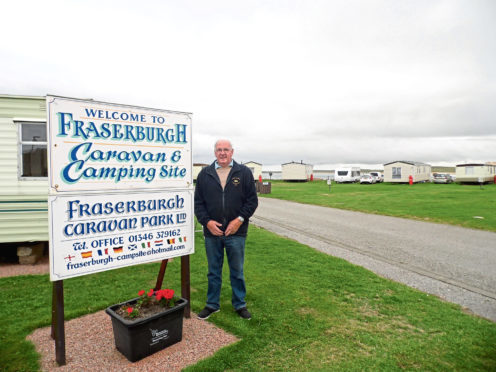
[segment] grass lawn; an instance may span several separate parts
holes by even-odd
[[[225,271],[222,295],[221,312],[214,315],[208,320],[239,337],[241,341],[221,350],[213,356],[186,370],[191,371],[320,371],[324,370],[349,371],[393,371],[405,369],[445,371],[496,371],[496,324],[465,313],[459,306],[444,302],[435,297],[382,278],[362,268],[316,251],[299,243],[279,237],[262,229],[251,227],[246,250],[246,274],[248,289],[247,301],[254,317],[249,321],[240,319],[231,308],[227,266]],[[38,367],[38,357],[31,343],[25,341],[25,337],[36,328],[50,325],[51,284],[47,275],[0,278],[0,305],[2,312],[0,319],[0,369],[7,371],[35,371]],[[108,306],[134,297],[140,288],[153,286],[159,268],[159,264],[148,264],[104,272],[64,281],[66,319],[72,318],[103,309]],[[207,290],[206,265],[202,236],[196,234],[196,252],[191,258],[192,309],[196,312],[203,308]],[[180,291],[180,259],[168,265],[164,286]]]
[[[370,185],[366,184],[338,184],[333,182],[330,191],[326,181],[318,180],[313,182],[299,183],[292,183],[280,181],[272,181],[271,194],[261,196],[343,209],[422,220],[432,222],[445,223],[472,228],[496,231],[496,184],[484,185],[482,189],[477,185],[443,184],[424,183],[411,185],[382,183]]]

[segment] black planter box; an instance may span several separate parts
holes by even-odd
[[[182,333],[184,309],[188,302],[186,299],[182,298],[176,301],[176,305],[173,308],[167,309],[162,312],[145,319],[133,320],[124,319],[115,312],[120,306],[127,303],[133,305],[139,299],[136,299],[111,306],[106,309],[106,313],[110,315],[112,322],[115,343],[116,347],[129,361],[134,362],[152,354],[182,340]]]

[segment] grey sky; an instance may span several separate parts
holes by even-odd
[[[496,23],[496,2],[491,0],[439,1],[256,1],[213,1],[84,1],[16,1],[1,5],[0,93],[32,95],[51,94],[175,110],[193,112],[194,162],[210,162],[213,158],[212,147],[215,139],[226,136],[233,140],[236,160],[275,164],[302,160],[309,163],[384,163],[401,159],[429,162],[433,164],[472,161],[496,161]]]

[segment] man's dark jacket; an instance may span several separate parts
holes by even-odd
[[[221,230],[225,231],[230,221],[240,216],[245,220],[238,230],[235,235],[242,236],[246,236],[248,228],[249,219],[255,211],[258,205],[258,199],[255,185],[253,175],[249,168],[234,161],[228,177],[223,191],[215,166],[215,162],[208,166],[202,169],[197,178],[195,192],[195,214],[198,220],[203,226],[204,236],[213,236],[206,226],[209,220],[213,220],[222,223]]]

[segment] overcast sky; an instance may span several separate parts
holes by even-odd
[[[250,160],[269,165],[301,160],[313,164],[381,164],[397,160],[423,161],[434,165],[496,160],[496,0],[331,1],[126,1],[29,1],[15,0],[0,4],[0,94],[39,95],[51,94],[193,113],[193,159],[196,163],[213,161],[213,144],[216,138],[232,138],[236,160],[245,162]]]

